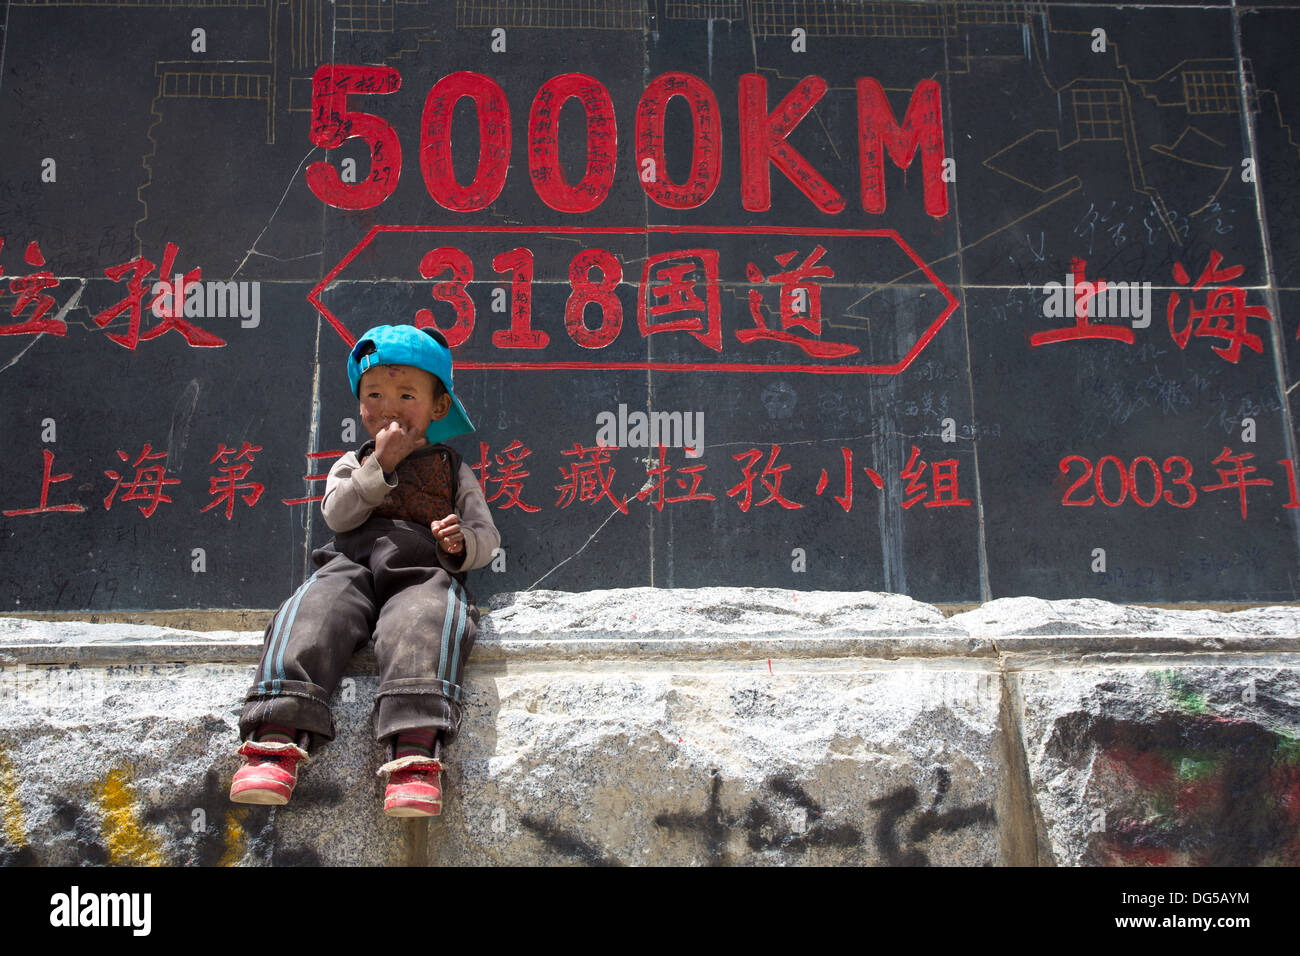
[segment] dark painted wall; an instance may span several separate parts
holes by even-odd
[[[682,2],[539,3],[105,2],[7,2],[0,51],[0,384],[7,403],[0,481],[0,597],[11,610],[275,606],[303,576],[307,553],[330,535],[312,502],[331,458],[364,439],[343,366],[351,338],[374,323],[434,320],[458,339],[456,387],[479,430],[455,444],[482,475],[505,540],[499,569],[478,572],[477,591],[726,584],[900,591],[928,601],[971,601],[1018,594],[1131,601],[1294,600],[1298,573],[1292,375],[1300,326],[1300,248],[1290,229],[1300,168],[1296,75],[1288,60],[1300,10],[1271,5]],[[616,450],[597,451],[601,413],[703,419],[703,455],[647,449],[633,430]],[[243,294],[244,315],[169,316],[158,280],[178,273]],[[1121,315],[1101,317],[1075,278],[1150,290]],[[1091,313],[1050,315],[1052,282]],[[883,148],[883,179],[875,191],[861,178]]]

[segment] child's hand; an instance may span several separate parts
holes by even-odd
[[[458,515],[451,513],[444,518],[432,522],[430,527],[440,547],[449,554],[461,554],[464,549],[464,537],[460,528]]]
[[[402,423],[393,420],[376,435],[376,448],[375,455],[384,472],[389,473],[414,450],[428,444],[423,435],[407,429]]]

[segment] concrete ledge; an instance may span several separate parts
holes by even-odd
[[[374,740],[369,709],[378,683],[372,651],[357,655],[335,698],[339,738],[313,755],[290,806],[273,810],[229,804],[238,713],[261,648],[261,632],[193,632],[141,625],[0,619],[0,861],[10,864],[894,864],[1300,863],[1300,695],[1300,607],[1253,608],[1232,613],[1137,608],[1092,601],[1001,600],[952,616],[899,595],[712,588],[501,595],[490,601],[466,678],[467,717],[452,753],[444,815],[432,823],[389,820],[380,811],[382,754]]]

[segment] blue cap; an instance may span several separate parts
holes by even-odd
[[[451,398],[451,406],[443,418],[431,422],[424,435],[431,445],[475,430],[453,389],[452,356],[445,337],[435,328],[419,329],[410,325],[385,325],[372,328],[359,338],[348,358],[348,376],[354,395],[359,397],[360,377],[370,368],[382,365],[405,365],[425,370],[439,379]]]

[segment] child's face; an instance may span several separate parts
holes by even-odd
[[[435,400],[435,377],[425,370],[403,365],[382,365],[369,368],[361,377],[359,390],[361,415],[364,427],[372,438],[393,421],[399,422],[404,428],[421,437],[432,421],[441,419],[448,413],[452,398],[445,392]]]

